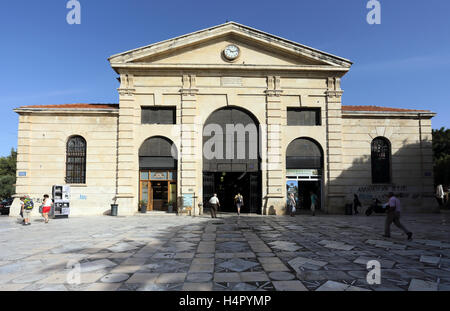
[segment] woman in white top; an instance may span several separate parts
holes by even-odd
[[[42,212],[42,214],[45,220],[45,223],[48,223],[49,219],[48,217],[48,213],[50,212],[52,204],[52,201],[46,193],[44,196],[44,198]]]

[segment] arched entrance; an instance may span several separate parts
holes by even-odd
[[[172,141],[164,137],[155,136],[148,139],[143,143],[139,150],[139,202],[145,202],[148,211],[169,211],[169,204],[176,211],[177,193],[177,150]]]
[[[293,192],[297,203],[297,210],[309,210],[311,205],[311,192],[313,192],[317,197],[319,201],[316,208],[320,209],[322,205],[323,181],[322,182],[323,170],[323,151],[320,145],[312,139],[308,138],[297,138],[288,145],[286,152],[286,183],[287,195]]]
[[[208,202],[210,197],[216,192],[221,203],[221,211],[235,212],[234,203],[234,198],[237,193],[241,193],[244,198],[244,205],[240,212],[247,213],[260,213],[262,196],[259,145],[259,124],[255,117],[245,110],[237,107],[226,107],[215,111],[209,116],[204,125],[203,132],[203,202]]]

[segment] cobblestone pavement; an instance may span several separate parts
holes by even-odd
[[[219,219],[168,215],[148,215],[125,217],[76,217],[52,220],[47,225],[40,219],[34,219],[31,226],[21,226],[16,218],[0,217],[0,290],[145,290],[149,291],[166,290],[281,290],[301,291],[344,290],[399,290],[450,290],[450,214],[443,214],[403,216],[402,223],[414,233],[413,241],[407,241],[403,233],[393,225],[391,239],[382,238],[384,216],[349,216],[321,215],[314,217],[307,215],[292,217],[285,216],[231,215],[219,215]],[[381,263],[381,285],[369,285],[366,280],[367,272],[366,263],[373,258]]]

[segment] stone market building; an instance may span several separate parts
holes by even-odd
[[[300,208],[309,208],[310,190],[318,195],[321,210],[327,213],[343,213],[345,204],[357,193],[365,206],[375,197],[384,200],[388,191],[400,194],[405,212],[433,211],[433,195],[431,118],[436,114],[429,111],[368,106],[342,106],[341,78],[350,70],[352,63],[345,59],[233,22],[224,24],[112,56],[108,60],[119,77],[119,104],[78,104],[26,106],[15,109],[19,116],[16,197],[11,210],[13,216],[18,215],[19,197],[26,194],[35,199],[51,193],[53,185],[70,185],[71,215],[100,215],[110,210],[110,204],[117,203],[120,216],[138,213],[139,202],[144,200],[147,210],[168,210],[170,206],[193,206],[193,213],[198,214],[198,203],[206,201],[214,192],[218,194],[224,210],[232,211],[232,199],[238,191],[244,195],[244,212],[268,215],[286,213],[286,195],[293,191],[301,203]],[[245,132],[229,132],[229,125],[241,125]],[[219,136],[222,146],[209,140]],[[256,154],[248,148],[252,144],[258,148]],[[205,148],[213,153],[216,157],[206,155]]]

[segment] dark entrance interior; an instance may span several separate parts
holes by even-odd
[[[287,194],[293,193],[296,198],[297,206],[297,211],[306,210],[310,210],[311,206],[311,190],[317,197],[316,210],[321,209],[322,204],[321,200],[322,194],[322,187],[321,182],[322,178],[323,158],[323,152],[319,144],[310,138],[302,137],[304,138],[297,138],[288,145],[286,153]]]
[[[320,182],[318,181],[298,181],[299,201],[301,210],[310,210],[311,205],[310,192],[311,191],[313,191],[316,195],[318,199],[318,202],[315,208],[320,210],[321,202],[320,203],[321,195],[321,191]]]
[[[209,125],[213,125],[215,130],[204,132],[203,139],[203,202],[207,203],[214,193],[218,195],[221,205],[220,212],[237,212],[234,205],[234,197],[239,192],[244,196],[244,205],[241,209],[241,213],[261,213],[262,197],[262,189],[259,148],[259,125],[255,117],[247,111],[239,107],[230,107],[218,109],[211,114],[205,122],[204,129]],[[218,141],[211,139],[217,136],[223,135]],[[213,140],[214,144],[209,144]],[[211,158],[210,153],[213,153]]]
[[[221,206],[219,212],[236,212],[236,209],[234,205],[234,198],[237,193],[240,192],[244,199],[244,205],[241,209],[241,213],[261,213],[260,177],[260,173],[242,172],[219,172],[209,173],[205,172],[203,180],[204,192],[204,202],[208,202],[215,192],[217,193]]]

